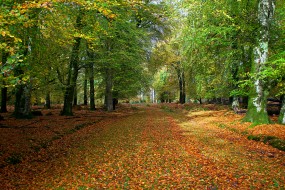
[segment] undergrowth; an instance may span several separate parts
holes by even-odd
[[[173,109],[170,108],[170,107],[163,105],[162,104],[161,109],[167,112],[174,112]]]
[[[274,136],[260,135],[248,135],[248,131],[243,131],[241,132],[234,128],[232,128],[228,126],[225,124],[220,123],[219,125],[218,123],[218,127],[223,129],[227,129],[228,130],[242,135],[247,136],[247,139],[257,141],[263,142],[263,143],[271,145],[271,146],[280,150],[285,151],[285,140],[279,139],[279,138]]]
[[[274,136],[258,135],[249,135],[247,138],[250,140],[259,141],[264,143],[267,144],[271,145],[271,146],[280,150],[285,151],[285,140],[280,139]]]

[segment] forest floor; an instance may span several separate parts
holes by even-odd
[[[5,120],[0,122],[0,189],[124,189],[204,189],[208,190],[225,189],[285,189],[285,152],[272,147],[267,143],[249,140],[248,136],[262,137],[267,136],[285,140],[285,127],[277,124],[256,126],[250,129],[250,123],[240,123],[240,119],[244,116],[235,114],[224,106],[208,105],[201,106],[193,105],[163,104],[165,105],[139,105],[135,106],[128,105],[120,106],[117,111],[110,113],[99,111],[92,112],[84,109],[75,111],[75,116],[64,117],[59,115],[60,109],[42,110],[44,116],[38,116],[30,120],[14,120],[9,114],[3,114]],[[271,119],[276,121],[276,116]]]

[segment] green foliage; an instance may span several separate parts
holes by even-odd
[[[53,99],[57,99],[63,96],[62,90],[68,86],[68,79],[71,71],[69,65],[72,48],[75,39],[80,38],[82,42],[78,52],[80,61],[79,63],[79,69],[86,67],[91,60],[95,65],[96,69],[96,87],[100,87],[104,82],[104,69],[112,67],[113,77],[114,92],[116,92],[116,98],[128,98],[137,95],[138,91],[149,89],[149,75],[145,67],[147,61],[147,55],[151,46],[151,38],[160,39],[163,35],[162,30],[166,31],[161,18],[165,15],[163,3],[154,3],[150,1],[141,2],[137,1],[128,2],[126,1],[103,1],[99,0],[91,1],[86,1],[80,0],[75,2],[71,1],[63,2],[59,1],[47,2],[21,1],[5,1],[0,7],[1,11],[0,20],[0,50],[9,55],[6,63],[1,63],[1,74],[4,74],[3,79],[7,86],[14,87],[19,84],[24,84],[29,81],[31,82],[36,94],[44,99],[46,93],[51,93]],[[82,27],[76,27],[76,19],[82,10]],[[90,51],[94,56],[89,58],[86,51]],[[23,73],[17,74],[15,68],[20,69]]]
[[[285,93],[284,72],[284,49],[285,29],[283,0],[276,2],[276,11],[270,34],[270,58],[268,62],[258,75],[250,74],[253,51],[258,35],[259,26],[257,22],[257,0],[249,1],[207,1],[193,0],[171,1],[103,1],[99,0],[91,1],[78,0],[65,2],[59,1],[46,2],[38,1],[4,1],[0,7],[0,48],[3,55],[8,54],[6,62],[0,64],[1,78],[10,91],[19,84],[33,83],[33,94],[43,99],[46,93],[51,93],[53,100],[61,99],[63,95],[62,89],[68,86],[68,78],[71,71],[69,65],[74,40],[79,37],[82,41],[79,50],[79,77],[77,83],[79,90],[83,79],[81,69],[87,67],[91,61],[95,65],[96,97],[104,97],[105,69],[112,69],[113,95],[117,98],[129,98],[135,96],[140,92],[148,92],[150,86],[155,88],[157,98],[175,100],[179,90],[178,86],[177,71],[181,70],[185,73],[187,97],[195,99],[236,96],[248,96],[249,89],[253,86],[252,79],[262,79],[270,89],[273,96],[278,96]],[[76,27],[76,19],[82,10],[82,27]],[[87,51],[91,52],[93,56],[89,57]]]
[[[154,76],[153,82],[153,86],[156,91],[157,97],[161,99],[159,100],[165,101],[169,99],[173,100],[175,97],[176,96],[177,82],[176,76],[172,73],[174,71],[169,70],[166,68],[162,68],[161,70],[157,72]]]

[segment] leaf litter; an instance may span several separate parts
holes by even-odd
[[[200,108],[188,105],[191,109],[184,109],[184,106],[173,104],[167,104],[168,110],[162,109],[158,106],[138,106],[138,109],[132,109],[128,106],[122,106],[117,112],[107,113],[98,111],[92,112],[85,110],[77,111],[73,117],[50,116],[42,116],[29,120],[24,120],[20,123],[12,118],[7,119],[0,125],[11,126],[10,128],[1,128],[1,151],[5,153],[0,156],[4,164],[0,170],[1,189],[186,189],[285,189],[285,153],[263,143],[248,140],[242,133],[275,135],[283,139],[284,129],[280,125],[258,126],[252,129],[247,128],[250,124],[240,122],[241,116],[234,114],[227,109],[213,106]],[[2,157],[11,157],[11,153],[21,155],[21,162],[16,164],[8,163]],[[41,145],[37,150],[31,147],[40,142],[48,142],[46,146]],[[77,126],[85,123],[87,126],[73,130]],[[30,126],[22,128],[12,126]]]

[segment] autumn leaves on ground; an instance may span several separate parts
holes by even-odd
[[[242,117],[223,107],[212,106],[196,107],[190,105],[182,106],[174,104],[161,105],[121,106],[116,112],[108,113],[101,111],[91,112],[83,109],[75,112],[75,116],[66,117],[58,116],[59,109],[43,110],[44,116],[38,116],[31,120],[15,120],[6,115],[0,125],[0,155],[1,160],[0,177],[1,181],[0,189],[211,189],[285,189],[285,152],[266,144],[247,139],[248,135],[270,135],[285,140],[285,127],[274,124],[249,128],[250,123],[239,123]]]

